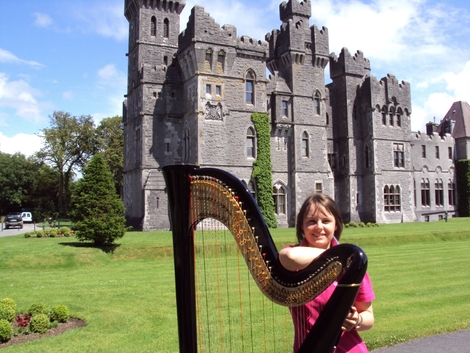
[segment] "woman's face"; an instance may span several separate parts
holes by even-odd
[[[302,229],[309,246],[324,249],[328,249],[333,238],[336,228],[336,222],[334,216],[326,210],[322,208],[316,208],[318,207],[312,203],[304,219]]]

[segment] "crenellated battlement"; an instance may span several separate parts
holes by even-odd
[[[139,9],[143,7],[155,9],[180,15],[184,8],[186,4],[186,0],[125,0],[125,9],[124,13],[126,17],[129,21],[133,16]]]
[[[385,90],[387,103],[397,103],[404,107],[408,107],[411,111],[410,85],[408,82],[402,81],[398,81],[394,75],[389,74],[380,80],[379,84],[385,88]]]
[[[189,17],[186,28],[179,36],[179,44],[180,50],[184,49],[194,41],[217,42],[223,45],[228,45],[232,46],[237,44],[237,31],[235,26],[231,25],[225,25],[221,27],[202,6],[196,5],[193,8]]]
[[[280,17],[281,21],[285,22],[290,19],[291,19],[295,16],[304,17],[308,20],[311,16],[311,0],[304,0],[299,2],[298,0],[290,0],[287,2],[282,2],[279,7]]]
[[[423,133],[419,131],[417,133],[413,133],[412,136],[412,142],[415,141],[413,142],[424,144],[430,142],[437,145],[438,144],[443,144],[447,145],[454,142],[452,137],[451,134],[446,133],[446,134],[441,137],[438,132],[434,132],[431,134],[427,134],[423,132]]]
[[[329,37],[328,28],[323,26],[321,29],[314,25],[311,27],[312,39],[312,52],[317,55],[323,55],[328,56],[329,54]]]
[[[352,75],[362,77],[370,74],[370,61],[364,57],[363,52],[358,50],[354,55],[350,54],[347,48],[343,48],[338,58],[333,52],[330,56],[330,75],[333,80],[336,76],[346,75]]]

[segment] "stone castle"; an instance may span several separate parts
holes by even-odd
[[[171,164],[185,163],[227,170],[242,180],[256,196],[256,183],[251,178],[256,152],[256,131],[250,116],[256,112],[269,114],[271,121],[271,147],[273,190],[276,217],[280,227],[294,227],[297,212],[308,193],[322,192],[333,197],[340,207],[344,221],[388,223],[437,220],[456,213],[456,194],[454,164],[458,151],[461,158],[469,158],[467,148],[458,148],[452,131],[457,125],[449,116],[444,125],[428,124],[425,133],[412,133],[411,128],[411,111],[410,85],[390,75],[379,80],[370,75],[370,63],[360,51],[352,54],[345,48],[337,55],[329,52],[328,29],[309,25],[311,1],[290,0],[279,5],[281,28],[268,33],[264,41],[237,35],[237,29],[231,25],[220,26],[200,5],[193,8],[185,30],[180,34],[180,16],[186,0],[125,0],[125,16],[129,22],[128,87],[123,115],[125,141],[124,186],[124,201],[128,223],[138,229],[146,230],[169,229],[167,201],[161,167]],[[468,104],[462,103],[461,117],[470,113]],[[325,84],[325,70],[328,64],[331,83]]]

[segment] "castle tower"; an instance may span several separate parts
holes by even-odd
[[[125,0],[125,16],[129,22],[128,73],[128,86],[123,115],[125,144],[124,187],[124,201],[128,223],[137,229],[163,229],[168,227],[168,218],[165,212],[160,212],[161,216],[146,217],[146,215],[155,214],[152,210],[159,209],[166,210],[166,197],[164,193],[164,180],[158,168],[164,165],[175,155],[170,147],[171,132],[164,128],[166,120],[179,116],[181,110],[177,104],[180,94],[180,85],[179,70],[174,57],[178,49],[178,39],[180,23],[180,15],[185,5],[185,0],[174,1],[160,0]]]
[[[282,23],[280,29],[265,35],[269,45],[269,57],[267,61],[267,67],[273,75],[272,91],[270,98],[272,120],[275,125],[274,139],[287,138],[287,160],[283,169],[289,171],[283,174],[279,172],[275,179],[286,180],[289,185],[290,215],[295,215],[306,196],[311,193],[321,191],[334,197],[334,186],[333,177],[328,162],[328,97],[325,85],[324,71],[329,59],[328,30],[324,28],[310,27],[309,22],[311,15],[311,1],[288,0],[280,5],[279,10]],[[278,151],[273,151],[274,158],[279,160],[283,158]],[[294,224],[295,220],[290,218],[289,223]]]

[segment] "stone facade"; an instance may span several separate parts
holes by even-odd
[[[441,185],[454,183],[453,160],[422,159],[420,155],[423,144],[429,152],[438,146],[443,152],[454,146],[453,136],[435,134],[425,135],[411,133],[411,111],[410,84],[398,81],[392,74],[380,80],[370,75],[370,63],[361,52],[351,53],[344,48],[338,56],[329,52],[328,29],[309,25],[311,1],[291,0],[280,5],[281,28],[267,34],[265,40],[258,40],[245,36],[238,37],[235,26],[227,25],[221,26],[200,6],[193,7],[186,29],[180,34],[180,14],[185,5],[185,0],[125,0],[125,15],[129,22],[128,77],[128,91],[124,105],[125,163],[124,198],[128,223],[139,230],[169,229],[167,201],[161,167],[177,163],[187,163],[227,170],[237,176],[256,193],[256,186],[251,178],[256,152],[256,132],[250,116],[255,112],[267,113],[271,118],[271,144],[273,188],[278,224],[282,227],[294,226],[296,214],[307,195],[314,192],[322,192],[336,198],[345,221],[389,223],[433,219],[455,208],[447,199],[448,186],[444,186],[441,199]],[[431,186],[423,185],[425,198],[429,192],[429,205],[420,203],[421,181],[428,179]],[[331,83],[325,85],[325,69],[329,63]]]

